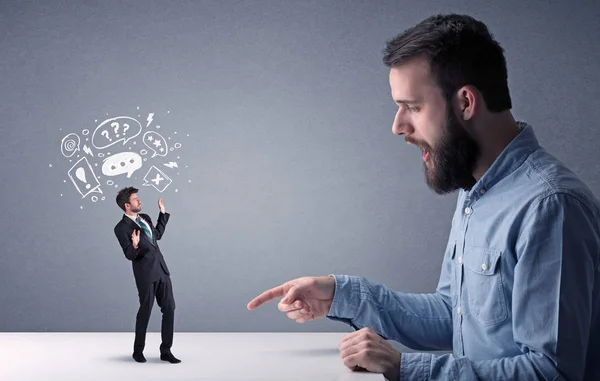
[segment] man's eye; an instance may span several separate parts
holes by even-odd
[[[407,110],[410,112],[417,112],[421,109],[417,106],[407,106]]]

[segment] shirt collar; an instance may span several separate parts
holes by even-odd
[[[474,194],[483,194],[497,183],[520,167],[530,154],[540,147],[539,143],[531,126],[525,122],[517,121],[517,125],[520,131],[518,135],[510,142],[496,159],[488,170],[484,174],[474,186],[469,193]]]
[[[138,218],[136,217],[129,215],[125,214],[125,216],[129,217],[132,220],[137,223],[136,219]],[[138,213],[138,217],[140,217],[141,220],[143,221],[143,220],[139,214]]]

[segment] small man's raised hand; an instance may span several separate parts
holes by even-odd
[[[133,246],[137,249],[139,244],[140,238],[140,231],[139,229],[135,229],[132,234],[131,237]]]

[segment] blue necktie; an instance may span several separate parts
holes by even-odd
[[[143,221],[142,220],[138,214],[136,221],[140,226],[149,239],[152,241],[152,233],[151,231],[145,222]]]

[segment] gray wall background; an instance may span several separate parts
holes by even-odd
[[[161,246],[172,273],[176,302],[176,331],[346,331],[346,326],[323,320],[301,325],[287,319],[273,303],[250,313],[245,304],[258,293],[294,277],[338,273],[362,275],[406,292],[429,292],[435,288],[456,197],[436,195],[425,186],[419,153],[390,132],[395,111],[381,58],[385,41],[429,15],[441,12],[467,12],[487,23],[506,51],[515,116],[532,124],[542,144],[574,170],[598,196],[600,191],[598,142],[600,113],[600,8],[596,1],[434,1],[0,1],[0,190],[2,205],[0,240],[0,331],[133,331],[138,298],[130,264],[123,255],[111,229],[123,215],[114,202],[117,188],[102,185],[105,201],[82,200],[65,173],[73,164],[59,152],[63,136],[95,128],[101,120],[120,115],[139,116],[143,125],[150,111],[167,135],[181,139],[179,176],[172,170],[174,184],[162,193],[140,184],[149,162],[129,180],[123,175],[114,179],[118,186],[137,185],[144,210],[155,219],[160,195],[172,216]],[[159,331],[160,313],[155,306],[149,330]]]

